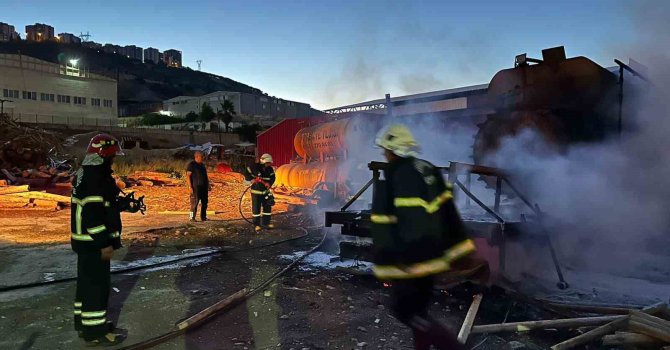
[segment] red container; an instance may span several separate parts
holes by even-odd
[[[299,158],[294,147],[294,139],[299,130],[303,128],[335,120],[353,117],[352,116],[369,113],[353,112],[351,113],[344,113],[307,118],[303,118],[285,119],[257,136],[257,161],[263,153],[271,154],[273,158],[273,166],[277,167],[288,163]]]

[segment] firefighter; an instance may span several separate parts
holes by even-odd
[[[266,153],[261,156],[260,161],[246,168],[246,183],[251,186],[252,204],[253,223],[255,227],[255,231],[258,232],[263,228],[271,229],[275,227],[271,222],[271,211],[274,204],[274,199],[271,190],[270,190],[275,181],[275,174],[272,166],[273,160],[271,155]]]
[[[74,309],[75,328],[89,346],[103,345],[107,346],[121,343],[126,337],[107,320],[107,311],[110,288],[110,261],[115,250],[121,247],[120,233],[122,228],[119,205],[117,199],[120,192],[112,175],[112,165],[114,157],[123,153],[118,140],[112,136],[100,133],[91,139],[87,149],[87,153],[73,181],[71,219],[71,247],[77,255],[77,282]]]
[[[392,303],[391,309],[395,317],[412,329],[415,349],[429,349],[432,344],[438,349],[463,349],[446,327],[428,315],[427,311],[436,275],[449,269],[450,263],[470,254],[475,249],[472,241],[466,237],[463,224],[452,200],[452,188],[444,180],[440,171],[429,162],[416,158],[419,146],[410,131],[403,125],[395,124],[381,131],[376,140],[376,145],[383,149],[389,166],[384,170],[384,180],[377,180],[371,215],[375,265],[373,269],[376,277],[391,284]]]
[[[203,162],[204,154],[200,151],[196,151],[194,154],[194,160],[189,163],[187,167],[187,174],[186,178],[190,192],[190,203],[191,207],[190,216],[190,221],[195,221],[195,219],[197,212],[198,203],[202,204],[200,214],[201,221],[207,221],[208,192],[211,188],[208,178],[206,167]]]

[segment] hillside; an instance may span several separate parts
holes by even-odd
[[[144,63],[115,54],[108,54],[98,50],[76,45],[61,44],[53,42],[36,43],[23,41],[16,42],[0,43],[0,53],[20,53],[54,63],[62,63],[71,58],[79,58],[80,66],[88,69],[93,73],[101,74],[114,78],[118,77],[119,85],[119,106],[139,102],[160,101],[182,95],[188,95],[195,96],[221,90],[258,94],[264,94],[261,90],[227,78],[186,68],[171,68],[162,64]]]

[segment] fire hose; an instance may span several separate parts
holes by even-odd
[[[224,299],[207,308],[206,308],[185,320],[180,322],[175,325],[174,329],[166,333],[150,339],[118,349],[119,350],[139,350],[148,349],[177,337],[204,324],[220,313],[228,311],[239,305],[268,286],[277,278],[289,271],[301,261],[319,249],[325,241],[327,235],[325,230],[323,230],[323,235],[319,243],[301,256],[282,269],[278,271],[265,281],[259,285],[251,289],[244,288]],[[305,232],[305,236],[309,234],[305,228],[299,228]]]
[[[240,197],[238,205],[239,213],[242,219],[251,225],[255,224],[252,222],[244,216],[242,209],[242,205],[244,197],[249,190],[251,190],[252,185],[254,184],[251,184],[243,191]],[[268,189],[268,191],[266,195],[266,199],[271,204],[269,205],[274,206],[275,202],[274,201],[274,197],[272,193],[268,184],[264,182],[260,181],[260,183],[263,183]]]

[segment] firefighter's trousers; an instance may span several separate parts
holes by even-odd
[[[190,218],[195,220],[197,212],[198,204],[201,203],[200,219],[205,220],[207,214],[208,196],[208,192],[207,188],[194,188],[190,196],[190,206],[191,204]]]
[[[101,260],[101,253],[99,249],[95,252],[77,253],[77,281],[74,308],[75,329],[83,332],[84,339],[88,341],[94,340],[103,336],[107,333],[108,329],[107,322],[107,312],[110,289],[110,260]]]
[[[446,327],[436,320],[430,317],[427,313],[434,283],[433,276],[423,277],[424,278],[406,279],[393,281],[391,286],[392,302],[391,308],[396,318],[403,323],[412,329],[414,337],[414,348],[420,350],[429,350],[432,344],[437,349],[459,350],[464,348],[457,340],[457,339]]]
[[[266,202],[265,195],[257,194],[252,194],[252,206],[253,222],[255,226],[266,226],[270,225],[271,221],[271,215],[272,207]]]

